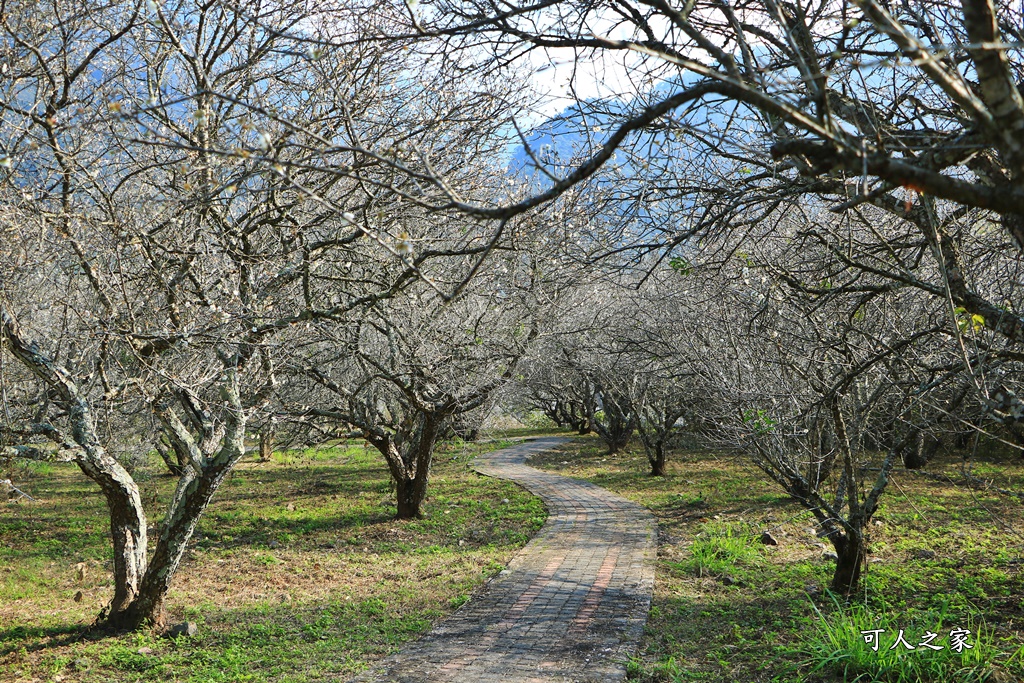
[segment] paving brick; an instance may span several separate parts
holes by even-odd
[[[553,448],[567,439],[552,437],[527,442],[479,457],[474,466],[482,474],[515,481],[543,499],[550,513],[546,524],[500,574],[455,613],[437,624],[430,632],[354,680],[353,683],[604,683],[624,680],[626,660],[635,650],[645,624],[653,587],[656,525],[647,509],[592,484],[526,466],[529,456]]]

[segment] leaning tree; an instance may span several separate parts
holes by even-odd
[[[416,255],[397,226],[408,179],[390,166],[378,173],[371,158],[348,159],[360,177],[338,173],[345,150],[368,138],[380,144],[447,142],[471,131],[486,138],[465,99],[432,100],[425,106],[457,110],[426,127],[396,118],[395,111],[415,101],[406,58],[379,45],[326,54],[307,51],[292,30],[335,29],[338,17],[271,2],[247,3],[243,11],[221,4],[110,3],[81,12],[64,5],[6,4],[2,19],[3,49],[3,232],[0,331],[5,363],[19,363],[20,373],[3,373],[4,400],[20,399],[24,411],[6,410],[2,430],[17,454],[37,456],[56,449],[98,484],[107,503],[113,549],[114,597],[104,614],[110,627],[162,626],[164,598],[200,517],[231,468],[244,456],[249,422],[263,418],[277,385],[279,343],[294,343],[315,321],[335,321],[397,295],[422,277],[425,262],[485,248],[468,238],[432,252],[430,235],[419,236]],[[175,456],[179,479],[152,545],[140,489],[125,462],[125,453],[150,451],[154,419]],[[322,155],[323,140],[333,140],[334,157]],[[286,116],[304,121],[302,131],[285,125]],[[46,397],[32,410],[32,396]]]

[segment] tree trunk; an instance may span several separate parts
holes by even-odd
[[[866,555],[866,550],[862,533],[858,530],[854,533],[848,533],[843,535],[835,534],[832,541],[838,558],[831,585],[831,590],[847,597],[856,590],[859,584],[862,568]]]
[[[260,462],[270,462],[273,450],[273,443],[275,432],[272,424],[268,423],[261,430],[259,434],[259,458]]]
[[[426,495],[433,450],[438,435],[445,416],[427,413],[423,413],[416,432],[405,437],[409,448],[403,455],[391,435],[383,432],[364,431],[364,436],[384,456],[396,487],[397,508],[396,519],[423,518],[421,507]]]
[[[631,425],[624,426],[617,424],[612,426],[603,435],[608,449],[609,455],[614,455],[618,453],[628,445],[631,434],[633,430]]]
[[[654,445],[654,454],[648,453],[649,462],[651,466],[651,476],[666,476],[666,455],[663,442],[659,442]]]
[[[84,473],[99,484],[109,512],[111,537],[113,549],[113,573],[114,595],[108,610],[112,613],[124,609],[133,602],[139,592],[139,585],[147,567],[147,521],[137,485],[114,460],[116,467],[109,470],[99,470],[78,463]]]
[[[108,610],[112,613],[124,609],[137,597],[140,582],[147,568],[147,521],[138,487],[131,476],[117,460],[108,454],[100,444],[88,408],[83,401],[72,402],[71,414],[74,438],[83,451],[76,462],[84,474],[98,484],[104,496],[110,517],[110,528],[113,551],[113,569],[114,595]]]
[[[404,478],[396,481],[397,512],[396,519],[409,519],[422,518],[422,514],[421,507],[425,492],[425,488],[418,488],[414,479]]]
[[[160,536],[134,601],[124,609],[112,611],[107,622],[115,628],[134,629],[147,625],[157,630],[165,629],[164,600],[199,520],[228,473],[244,453],[244,420],[238,420],[228,431],[218,452],[207,461],[200,474],[191,467],[179,482],[167,516],[161,526]]]

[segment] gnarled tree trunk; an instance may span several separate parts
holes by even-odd
[[[651,476],[666,476],[666,462],[667,460],[665,450],[664,443],[659,441],[654,446],[653,453],[648,453],[648,458],[651,468]]]
[[[200,518],[229,471],[244,454],[245,417],[238,394],[234,369],[227,370],[228,380],[221,389],[226,408],[223,427],[215,428],[208,421],[201,430],[202,439],[196,440],[171,408],[166,405],[159,406],[157,411],[173,444],[188,454],[189,460],[184,473],[180,478],[166,517],[162,522],[159,539],[133,601],[121,609],[111,610],[107,623],[116,628],[135,629],[147,624],[160,631],[165,627],[164,603],[169,587]]]
[[[440,429],[442,418],[429,413],[422,415],[419,425],[414,434],[404,436],[408,444],[403,453],[393,436],[383,431],[365,431],[365,438],[381,452],[387,463],[396,487],[397,510],[396,519],[422,518],[422,504],[426,496],[430,468],[434,445]]]
[[[113,549],[113,565],[114,595],[109,609],[111,613],[126,609],[137,597],[141,580],[147,568],[147,522],[138,487],[126,470],[112,457],[103,450],[94,439],[86,438],[87,446],[83,446],[83,453],[76,462],[83,473],[98,484],[104,496],[110,518],[110,530]]]
[[[108,620],[111,625],[120,628],[134,629],[147,624],[158,630],[163,630],[165,626],[164,602],[173,578],[195,530],[198,521],[231,468],[244,455],[243,428],[229,429],[217,454],[207,460],[201,472],[197,474],[192,467],[180,480],[167,517],[162,523],[159,539],[140,584],[136,598],[127,608],[111,613]]]

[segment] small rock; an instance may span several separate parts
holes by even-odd
[[[461,539],[458,542],[458,546],[461,547],[462,547],[465,545],[465,541]]]
[[[271,549],[277,549],[280,547],[280,543],[276,540],[271,540],[267,546]]]
[[[838,555],[833,552],[822,552],[822,557],[827,560],[838,561]]]
[[[169,632],[169,635],[173,637],[181,636],[188,637],[195,637],[198,632],[198,627],[195,622],[187,621],[172,627]]]
[[[932,550],[926,549],[916,549],[913,554],[915,558],[920,559],[932,559],[936,557],[936,552]]]
[[[75,594],[73,598],[73,600],[77,603],[81,602],[84,596],[83,592],[79,590]]]
[[[760,540],[762,544],[775,546],[779,545],[777,540],[769,531],[764,531],[761,535]]]
[[[295,504],[291,502],[289,502],[286,507],[288,511],[294,511],[295,509]]]
[[[502,501],[503,504],[508,504],[510,503],[510,499],[506,498],[503,498]]]
[[[138,654],[145,655],[150,655],[153,653],[153,649],[149,647],[140,647],[137,651]]]
[[[881,520],[873,520],[873,525],[877,527],[881,527],[884,526],[884,522]]]
[[[90,664],[89,660],[84,658],[78,658],[72,661],[73,667],[78,670],[85,670],[89,668]]]
[[[721,520],[722,518],[720,514],[716,514],[711,517],[716,520]]]

